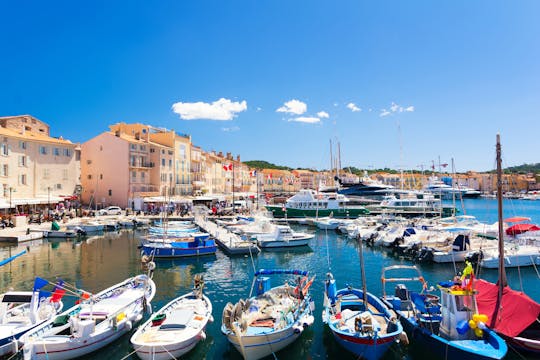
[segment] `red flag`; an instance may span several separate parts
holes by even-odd
[[[233,167],[233,164],[231,163],[227,165],[223,165],[223,169],[226,171],[232,171]]]
[[[272,179],[272,174],[268,174],[267,177],[267,179]]]
[[[51,297],[51,302],[58,302],[62,298],[66,291],[64,289],[58,288],[53,292],[53,293]]]

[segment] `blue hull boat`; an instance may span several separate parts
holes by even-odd
[[[157,258],[172,258],[196,256],[216,254],[217,248],[214,239],[209,238],[208,234],[199,236],[175,238],[176,237],[164,238],[158,239],[154,238],[142,245],[141,255],[145,255]]]
[[[383,302],[369,292],[364,295],[363,290],[350,287],[336,290],[335,281],[330,273],[325,284],[325,307],[323,311],[323,320],[329,327],[338,343],[350,352],[364,359],[371,360],[377,360],[384,356],[392,344],[398,340],[403,329],[401,325]]]
[[[506,354],[508,349],[505,341],[492,330],[485,325],[487,316],[478,313],[475,298],[476,293],[473,289],[452,283],[439,285],[441,296],[423,293],[427,288],[427,284],[416,266],[395,265],[384,268],[382,277],[383,287],[383,302],[396,313],[411,343],[421,349],[423,354],[434,358],[468,360],[502,359]],[[405,286],[404,282],[416,282],[421,284],[422,292],[417,292],[410,290]],[[398,282],[394,295],[387,295],[385,285],[389,282]],[[398,278],[387,277],[392,271]]]

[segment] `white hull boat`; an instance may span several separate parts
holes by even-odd
[[[128,279],[84,300],[55,318],[28,332],[22,339],[24,344],[23,353],[25,360],[62,360],[80,357],[102,348],[131,330],[134,324],[142,319],[145,309],[151,309],[150,303],[156,291],[154,282],[147,275],[139,275]]]
[[[297,232],[293,231],[289,226],[285,225],[276,225],[274,230],[272,233],[256,235],[257,243],[260,248],[280,248],[301,246],[305,246],[309,244],[309,241],[316,235],[307,233]]]
[[[314,320],[312,313],[314,306],[308,291],[313,279],[307,280],[308,272],[297,270],[260,270],[255,273],[254,289],[257,289],[257,295],[244,300],[240,300],[237,304],[228,303],[224,309],[223,314],[221,332],[226,335],[228,340],[242,355],[247,360],[260,359],[275,353],[289,345],[299,338],[305,328],[313,324]],[[290,274],[302,276],[304,280],[297,281],[297,286],[287,284],[270,289],[270,278],[265,275]]]
[[[203,289],[204,283],[201,276],[196,275],[194,281],[195,285],[193,291],[174,299],[158,311],[134,333],[131,339],[131,343],[139,358],[143,360],[165,360],[178,358],[191,350],[202,340],[206,338],[205,329],[208,322],[213,321],[212,312],[212,305],[207,296],[203,295]]]
[[[35,286],[42,279],[37,278],[32,292],[22,291],[11,291],[2,295],[1,306],[0,333],[0,356],[4,356],[16,353],[19,349],[20,343],[18,340],[28,331],[56,316],[57,312],[62,310],[63,304],[60,300],[60,297],[54,298],[43,298],[40,302],[39,295],[39,288],[42,286]],[[43,286],[48,283],[44,280]]]

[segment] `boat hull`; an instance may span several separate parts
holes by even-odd
[[[271,212],[275,218],[282,218],[286,217],[291,218],[318,217],[324,217],[331,216],[335,218],[349,218],[353,219],[362,216],[369,215],[369,210],[363,207],[351,207],[332,209],[303,209],[289,208],[285,209],[281,206],[273,205],[266,205],[267,210]]]
[[[167,304],[158,311],[134,333],[131,339],[131,343],[135,350],[138,357],[143,360],[167,360],[173,358],[178,358],[190,351],[202,340],[206,337],[205,332],[206,324],[212,319],[212,305],[208,297],[196,298],[192,292],[175,299]],[[189,323],[185,327],[172,330],[160,330],[161,322],[158,326],[152,323],[157,316],[162,316],[166,319],[176,312],[180,313],[186,309],[190,309],[193,307],[197,308],[197,312],[193,312],[193,319],[188,319]],[[199,316],[201,320],[193,320]]]
[[[259,241],[258,244],[259,247],[264,249],[265,248],[281,248],[290,247],[307,246],[309,243],[310,238],[306,238],[306,239],[297,240],[283,241],[275,240],[277,241]]]
[[[175,247],[171,248],[161,247],[156,247],[148,245],[143,245],[142,250],[143,255],[153,256],[156,258],[172,258],[189,257],[196,256],[211,255],[216,253],[217,249],[216,245],[209,246],[205,246],[189,248],[179,248]]]
[[[279,351],[291,344],[301,335],[301,332],[296,332],[293,327],[289,327],[281,331],[273,332],[252,336],[242,336],[241,341],[234,333],[228,333],[227,337],[229,341],[243,356],[245,360],[254,360],[263,358]]]

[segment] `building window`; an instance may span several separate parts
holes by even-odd
[[[160,160],[162,160],[162,165],[164,168],[165,164],[165,159],[164,158]]]
[[[146,151],[146,146],[142,145],[140,145],[139,149],[140,147],[140,151],[144,151],[142,152]]]
[[[165,154],[165,150],[163,148],[161,151],[162,154]]]
[[[27,183],[27,179],[26,174],[21,174],[19,178],[19,184],[22,185],[26,185]]]
[[[26,167],[27,165],[27,157],[25,155],[21,155],[20,157],[19,155],[19,166]]]
[[[169,159],[169,164],[168,165],[171,169],[172,165],[172,159]]]
[[[180,144],[179,147],[179,158],[184,159],[186,158],[186,146],[184,144]]]
[[[1,174],[1,176],[8,176],[8,166],[9,165],[5,164],[0,168]]]
[[[58,148],[53,148],[53,152],[54,156],[60,156],[60,149]]]
[[[71,157],[72,154],[71,149],[65,148],[64,147],[63,152],[64,156],[69,157]]]
[[[132,179],[136,179],[136,175],[137,175],[136,171],[132,171],[131,173],[132,175]]]
[[[103,178],[103,174],[100,174],[100,180],[104,179]]]
[[[145,178],[145,172],[141,172],[141,179],[144,180]]]
[[[150,153],[154,153],[155,151],[155,149],[154,148],[150,148]]]
[[[6,143],[2,143],[0,146],[0,150],[1,154],[5,156],[9,155],[9,145]]]
[[[45,179],[49,179],[49,175],[50,173],[49,169],[45,168],[44,170],[43,168],[43,178]]]
[[[7,184],[3,184],[3,196],[6,197],[8,196],[9,188]]]
[[[130,144],[130,149],[132,150],[136,150],[137,148],[136,144]]]
[[[87,179],[90,180],[92,179],[92,175],[90,173],[88,176],[87,174]]]
[[[108,196],[112,196],[112,189],[109,189],[108,192]]]
[[[27,149],[27,143],[24,141],[19,141],[19,145],[20,149]]]
[[[56,184],[55,186],[56,190],[61,190],[62,188],[62,184]]]
[[[39,149],[40,154],[45,155],[47,155],[48,152],[47,147],[43,146],[40,146],[40,151]]]
[[[92,164],[92,160],[88,159],[90,160],[87,160],[87,164],[89,165]]]

